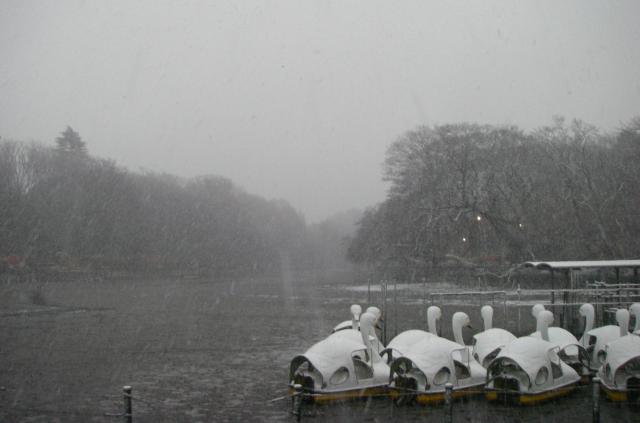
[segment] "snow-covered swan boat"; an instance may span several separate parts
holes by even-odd
[[[454,314],[452,323],[454,335],[458,343],[431,334],[424,336],[417,342],[411,345],[402,351],[402,355],[394,359],[391,364],[390,396],[397,399],[408,398],[422,404],[436,403],[444,401],[445,385],[450,382],[453,386],[453,398],[481,393],[485,381],[486,371],[473,358],[468,347],[460,343],[462,336],[462,326],[470,324],[468,317],[465,313],[459,312]]]
[[[608,398],[613,401],[636,402],[640,402],[640,336],[628,333],[624,326],[624,322],[629,320],[628,311],[624,309],[619,309],[616,314],[616,319],[623,323],[620,327],[620,337],[610,342],[605,346],[603,355],[604,361],[598,373],[599,378],[601,379],[602,387]]]
[[[587,351],[580,341],[569,331],[561,327],[548,327],[548,333],[549,337],[548,341],[559,347],[558,355],[563,361],[574,369],[581,376],[581,380],[584,384],[589,382],[589,359]],[[532,310],[532,315],[536,318],[538,311],[544,310],[544,306],[540,304],[536,304]],[[579,311],[581,315],[588,311],[589,304],[583,304]],[[541,339],[541,332],[538,330],[530,335]]]
[[[487,400],[493,401],[502,399],[521,404],[534,404],[569,393],[581,379],[578,373],[571,367],[560,359],[559,352],[560,348],[556,344],[549,342],[549,336],[548,327],[553,323],[553,314],[549,311],[544,310],[537,314],[538,330],[541,334],[541,338],[530,336],[518,338],[503,348],[487,369],[487,382],[485,386]]]
[[[588,304],[581,306],[580,313],[584,315],[586,319],[586,324],[585,333],[580,341],[586,350],[588,356],[590,369],[596,371],[604,364],[605,358],[605,346],[610,342],[622,336],[628,334],[628,329],[630,316],[629,313],[616,313],[616,317],[617,325],[608,325],[592,329],[595,313],[592,306]],[[626,329],[622,330],[623,326]]]
[[[322,402],[363,397],[384,393],[388,384],[390,371],[388,366],[382,359],[374,347],[372,340],[376,316],[370,313],[366,312],[360,316],[359,325],[360,330],[348,329],[341,330],[332,334],[324,340],[317,343],[303,354],[294,357],[290,364],[289,377],[290,390],[296,384],[302,385],[303,392],[316,402]]]

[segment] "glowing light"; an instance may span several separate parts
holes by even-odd
[[[467,238],[465,237],[463,237],[462,240],[462,242],[467,242]]]
[[[482,219],[482,218],[479,214],[476,218],[477,221],[481,221]]]

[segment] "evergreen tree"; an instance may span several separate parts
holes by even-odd
[[[66,130],[61,133],[61,135],[56,138],[57,147],[58,151],[67,153],[71,153],[81,155],[86,155],[87,153],[86,143],[82,139],[79,134],[75,131],[69,126],[67,126]]]

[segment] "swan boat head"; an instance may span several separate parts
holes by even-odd
[[[438,336],[437,329],[437,324],[438,320],[442,318],[442,312],[439,306],[430,306],[427,310],[428,329],[431,334]]]
[[[635,321],[634,329],[633,330],[633,334],[638,335],[640,335],[640,303],[633,303],[629,308],[630,314],[634,317]]]
[[[340,323],[333,328],[332,333],[343,330],[348,329],[354,329],[359,330],[359,320],[361,313],[362,315],[362,310],[361,306],[357,304],[353,304],[350,308],[350,311],[352,315],[352,320],[346,320]]]
[[[484,323],[484,331],[473,336],[472,351],[473,356],[485,369],[489,364],[495,358],[502,348],[517,338],[514,335],[504,329],[492,327],[493,308],[487,304],[481,308],[481,313]]]

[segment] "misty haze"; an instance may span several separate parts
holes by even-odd
[[[457,1],[165,1],[4,0],[0,5],[0,287],[0,422],[413,421],[551,421],[636,421],[640,396],[640,39],[640,3],[633,1]]]

